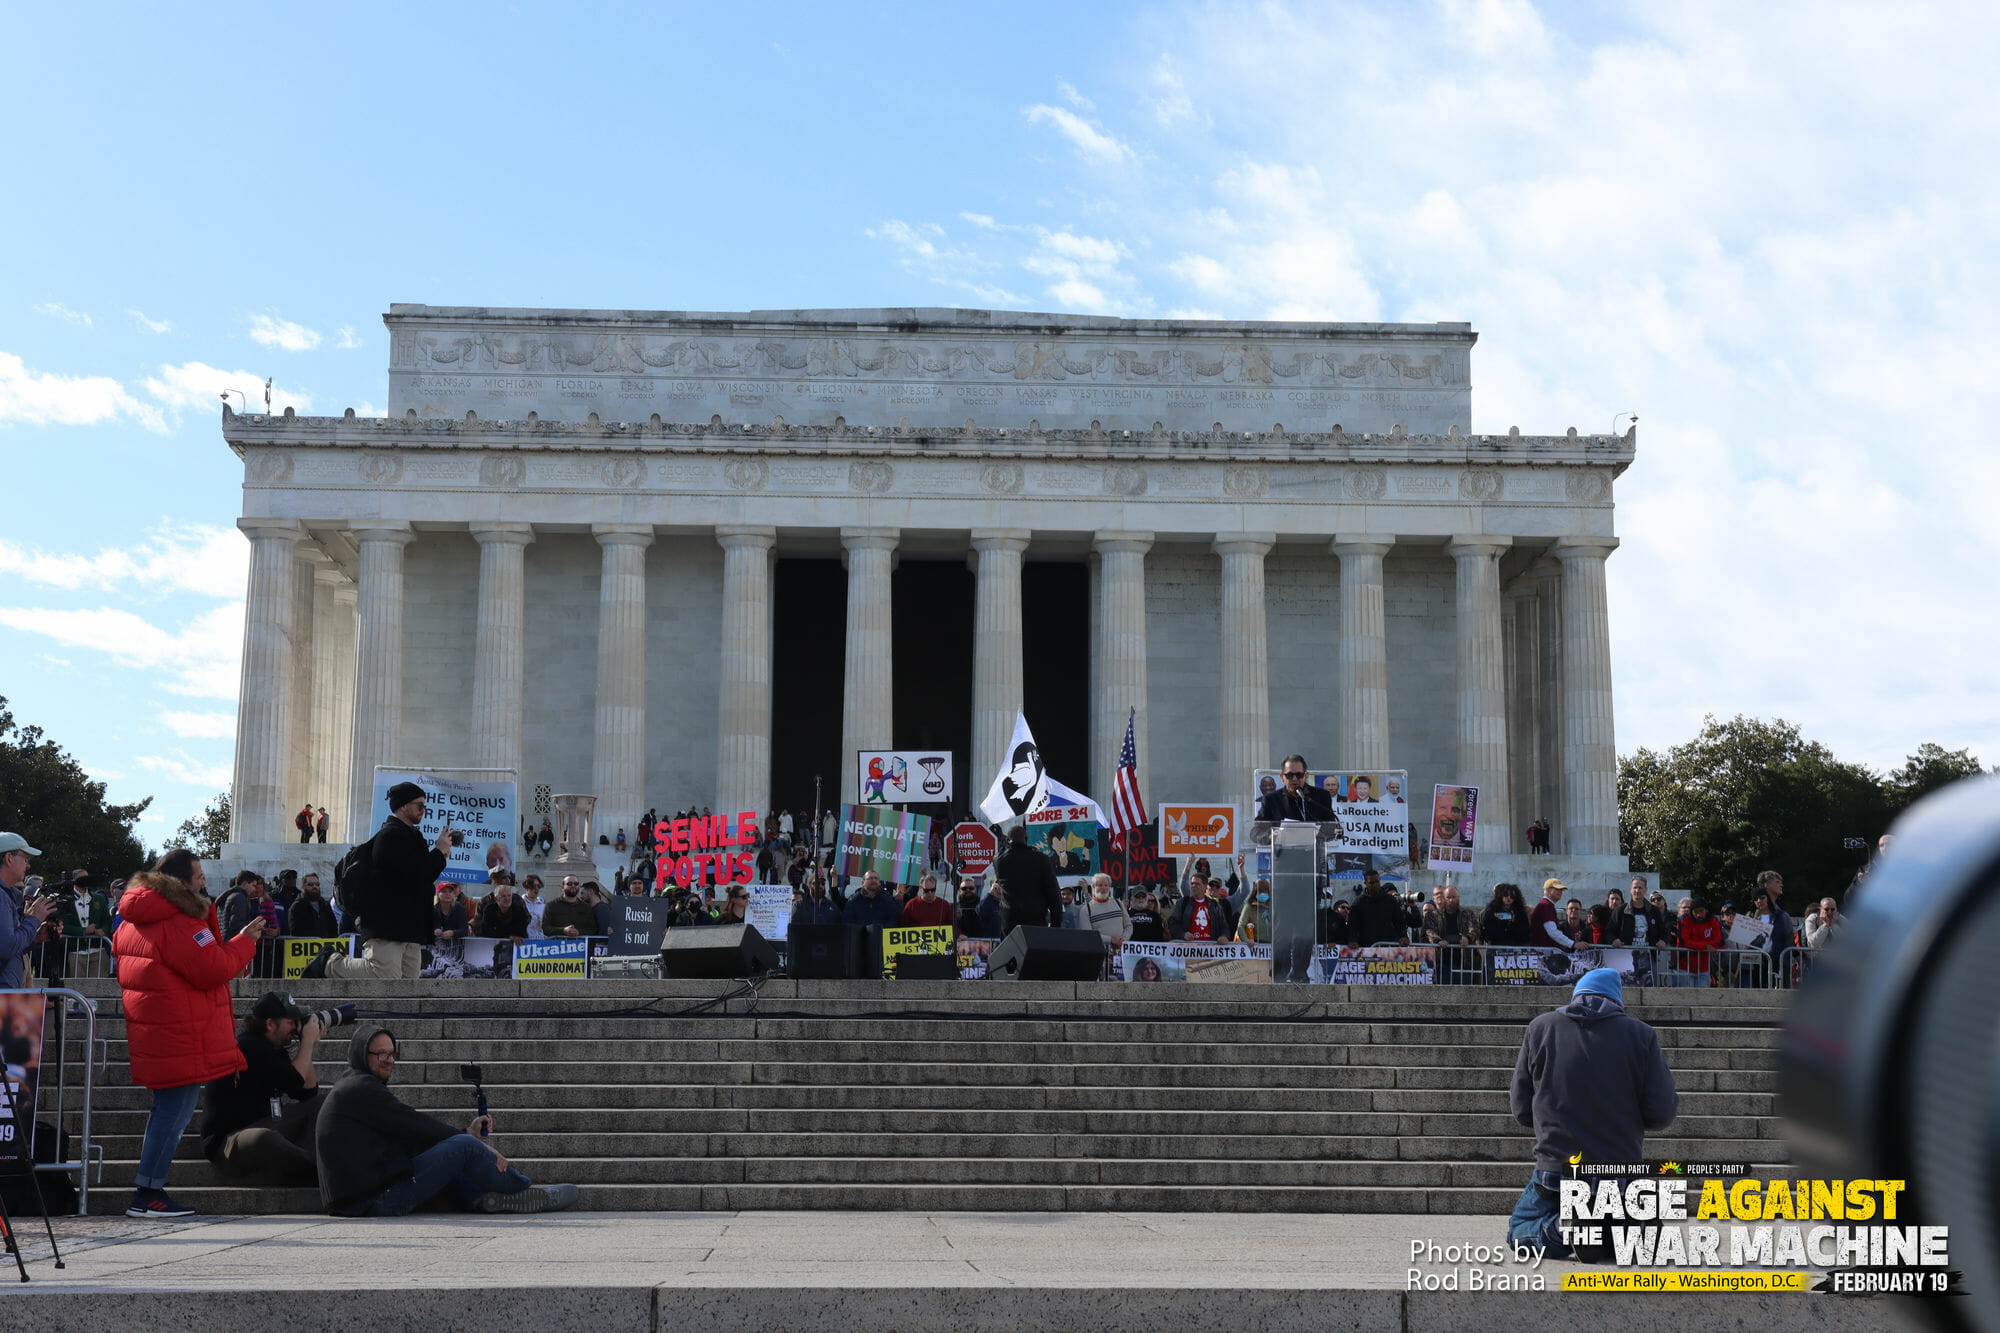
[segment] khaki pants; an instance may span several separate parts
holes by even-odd
[[[365,940],[362,959],[336,957],[329,959],[325,970],[328,977],[344,980],[390,980],[419,978],[422,968],[422,946],[418,944],[378,939]]]

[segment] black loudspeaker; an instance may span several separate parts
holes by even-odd
[[[954,980],[960,977],[955,954],[930,954],[924,955],[904,954],[897,957],[895,974],[896,980]]]
[[[1106,955],[1103,939],[1096,930],[1019,926],[991,950],[988,962],[987,978],[1013,980],[1064,980],[1087,981],[1100,979]]]
[[[761,972],[775,971],[780,966],[776,952],[751,924],[741,923],[671,928],[666,931],[661,953],[662,975],[668,978],[747,978]]]
[[[864,927],[834,924],[795,924],[790,927],[788,938],[790,975],[796,978],[827,979],[853,979],[863,975],[861,970],[866,941],[866,932]]]

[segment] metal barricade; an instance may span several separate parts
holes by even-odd
[[[1432,985],[1569,985],[1593,967],[1610,966],[1618,970],[1628,986],[1647,988],[1712,988],[1765,989],[1801,975],[1797,963],[1783,961],[1774,969],[1771,956],[1763,950],[1733,949],[1693,950],[1671,944],[1581,945],[1573,952],[1551,946],[1478,944],[1424,944],[1436,950]]]
[[[28,1115],[31,1126],[49,1106],[59,1135],[66,1127],[70,1089],[77,1085],[80,1096],[78,1129],[72,1137],[76,1158],[34,1164],[36,1173],[74,1174],[77,1178],[78,1216],[87,1214],[91,1163],[94,1157],[101,1178],[102,1152],[91,1136],[96,1071],[108,1051],[100,1052],[96,1024],[97,1012],[94,1000],[68,988],[50,987],[0,991],[0,997],[37,996],[44,1002],[42,1040],[36,1056],[36,1089]],[[70,1060],[68,1019],[73,1010],[82,1013],[85,1027],[81,1061]],[[51,1050],[54,1054],[53,1095],[49,1075]],[[17,1078],[12,1062],[6,1067],[6,1077]],[[80,1086],[72,1076],[73,1066],[80,1066]]]
[[[1781,951],[1778,971],[1785,985],[1796,988],[1812,970],[1819,954],[1825,946],[1793,945]]]

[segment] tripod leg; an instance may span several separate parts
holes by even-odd
[[[22,1283],[28,1282],[29,1278],[23,1254],[14,1231],[11,1217],[6,1208],[4,1199],[0,1199],[0,1226],[4,1226],[7,1237],[8,1247],[14,1254]]]
[[[45,1198],[40,1189],[38,1176],[31,1172],[30,1178],[36,1200],[44,1218],[45,1228],[51,1247],[55,1268],[62,1269],[66,1267],[58,1248]]]

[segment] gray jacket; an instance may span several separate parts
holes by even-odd
[[[1511,1108],[1518,1121],[1536,1131],[1535,1168],[1562,1172],[1570,1156],[1580,1151],[1588,1162],[1636,1162],[1642,1160],[1644,1131],[1664,1129],[1677,1116],[1678,1098],[1655,1031],[1606,997],[1586,994],[1561,1009],[1542,1014],[1529,1024],[1511,1084]]]

